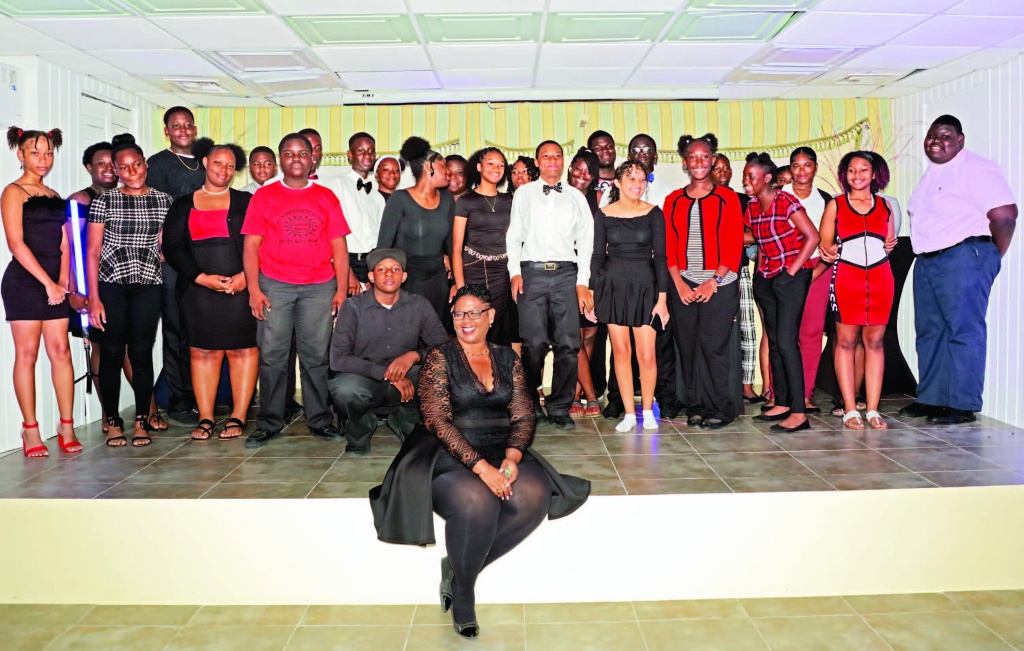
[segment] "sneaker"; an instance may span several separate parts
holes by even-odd
[[[344,435],[340,429],[332,424],[327,425],[319,428],[309,428],[311,436],[327,441],[335,441],[344,438]]]
[[[244,446],[246,448],[262,448],[272,439],[280,435],[280,431],[272,431],[261,428],[257,428],[245,441]]]
[[[165,419],[172,424],[183,427],[194,427],[198,425],[199,421],[199,411],[195,408],[183,410],[168,411]]]
[[[557,428],[566,430],[575,429],[576,425],[572,418],[567,415],[548,416],[548,422]]]

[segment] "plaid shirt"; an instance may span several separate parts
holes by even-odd
[[[798,199],[789,193],[778,191],[772,204],[767,211],[762,211],[760,203],[756,198],[749,201],[744,216],[745,227],[752,231],[756,243],[762,254],[762,262],[759,272],[766,278],[770,278],[780,273],[787,267],[790,260],[797,255],[802,247],[804,238],[790,221],[790,216],[795,212],[803,209]]]
[[[166,214],[172,202],[170,195],[151,188],[149,193],[139,196],[126,195],[116,188],[101,194],[91,202],[88,222],[105,225],[99,264],[99,280],[107,283],[157,285],[162,284],[162,271],[159,250],[159,238]]]

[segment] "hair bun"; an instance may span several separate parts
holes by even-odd
[[[201,160],[209,155],[211,151],[215,146],[214,141],[208,137],[201,137],[194,141],[191,150],[192,155],[198,160]]]
[[[115,135],[111,141],[112,148],[117,148],[136,144],[136,141],[133,135],[129,133]]]
[[[414,161],[424,158],[431,150],[431,145],[426,139],[416,136],[410,136],[403,144],[400,150],[400,154],[401,158],[408,162]]]
[[[717,150],[719,142],[717,136],[714,134],[709,132],[700,138],[705,141],[710,145],[712,150]]]

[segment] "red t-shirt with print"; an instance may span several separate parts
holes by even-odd
[[[291,284],[309,284],[326,282],[334,277],[331,240],[349,235],[350,229],[345,219],[337,196],[330,190],[312,182],[304,188],[294,189],[277,180],[259,188],[250,200],[242,230],[242,234],[264,236],[259,251],[261,273],[275,280]]]

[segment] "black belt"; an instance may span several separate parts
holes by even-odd
[[[992,236],[971,236],[954,245],[935,251],[926,252],[919,254],[922,257],[927,258],[931,258],[964,244],[983,243],[992,243],[993,239]]]
[[[521,268],[542,271],[557,271],[567,269],[577,269],[577,263],[569,261],[545,262],[541,262],[525,261],[521,263]]]

